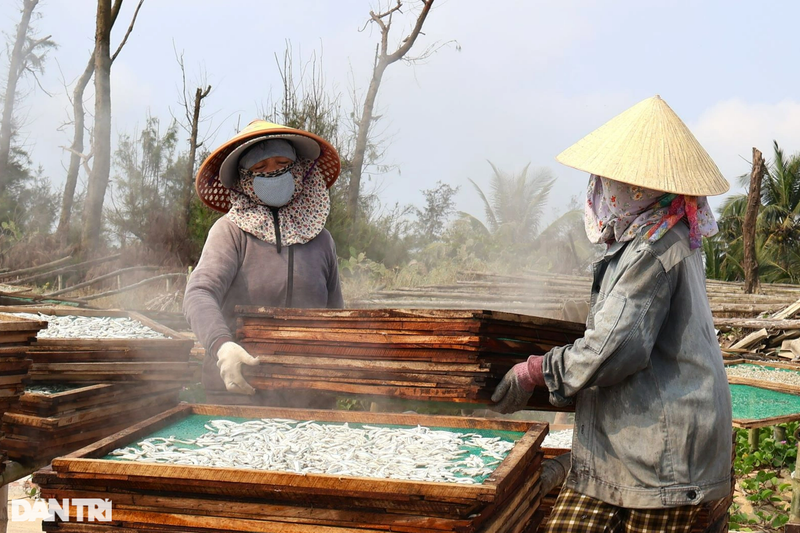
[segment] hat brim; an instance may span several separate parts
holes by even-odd
[[[612,119],[559,154],[556,160],[567,166],[624,183],[659,191],[694,196],[709,196],[722,194],[728,191],[730,186],[714,162],[680,118],[658,95],[640,102]]]
[[[239,176],[238,167],[239,158],[252,145],[268,139],[283,139],[289,141],[294,147],[298,157],[306,159],[315,160],[319,157],[321,150],[319,145],[315,140],[301,135],[285,133],[276,133],[274,134],[268,134],[251,139],[241,144],[230,153],[223,161],[220,167],[219,174],[219,180],[225,187],[230,188],[235,184]]]
[[[213,151],[201,164],[195,179],[195,190],[203,203],[214,210],[225,213],[230,209],[229,188],[234,185],[238,176],[238,161],[241,154],[253,142],[257,142],[267,138],[282,138],[292,142],[300,158],[314,160],[317,169],[322,173],[327,187],[330,188],[337,179],[341,170],[341,163],[338,152],[328,141],[312,133],[260,120],[252,122],[238,134]],[[224,178],[228,185],[224,184],[220,179],[225,165]],[[234,152],[238,152],[234,157],[230,157]]]

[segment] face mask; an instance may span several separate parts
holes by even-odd
[[[253,181],[253,189],[258,198],[266,205],[270,207],[282,207],[290,202],[295,192],[295,179],[293,174],[289,171],[285,171],[274,177],[266,177],[259,175],[255,175]]]

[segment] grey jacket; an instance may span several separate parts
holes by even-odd
[[[225,341],[233,340],[235,332],[235,305],[254,305],[272,307],[285,307],[287,298],[289,246],[284,246],[279,255],[275,245],[260,240],[242,230],[226,217],[221,217],[211,228],[200,259],[187,284],[184,299],[184,313],[193,331],[206,350],[203,381],[207,389],[225,390],[216,365],[216,349]],[[328,230],[324,230],[307,244],[293,244],[293,288],[290,306],[300,308],[342,308],[343,302],[334,242]]]
[[[705,288],[705,272],[700,251],[690,251],[687,225],[680,223],[652,245],[640,236],[631,242],[613,244],[595,265],[590,309],[585,336],[573,344],[551,350],[543,357],[543,372],[552,404],[564,406],[574,400],[576,407],[571,470],[565,485],[578,492],[623,508],[661,508],[696,504],[725,497],[730,491],[732,425],[731,398]]]

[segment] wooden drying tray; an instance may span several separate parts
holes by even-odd
[[[585,326],[581,324],[546,318],[481,310],[437,310],[376,309],[341,310],[321,309],[287,309],[250,306],[236,306],[238,329],[243,327],[257,333],[261,330],[280,332],[282,336],[290,340],[294,331],[326,330],[350,335],[366,328],[367,335],[374,334],[425,336],[481,337],[498,339],[510,338],[521,343],[540,343],[558,346],[570,343],[584,334]]]
[[[58,416],[78,410],[82,410],[117,403],[127,402],[134,398],[155,394],[171,389],[180,389],[182,384],[157,382],[147,383],[108,383],[87,385],[52,394],[26,392],[21,395],[18,404],[13,408],[14,413],[45,417]]]
[[[728,380],[729,384],[745,385],[795,395],[800,395],[800,385],[796,385],[786,384],[751,378],[746,378],[735,376],[728,376]],[[763,367],[795,371],[800,375],[800,366],[788,363],[778,362],[773,363],[769,362],[753,361],[742,359],[725,361],[725,366],[734,366],[740,364],[746,364]]]
[[[117,530],[161,533],[195,531],[222,531],[290,533],[371,533],[394,531],[406,533],[521,533],[536,530],[541,519],[539,511],[540,493],[540,464],[537,459],[524,473],[519,483],[504,500],[492,502],[475,514],[452,518],[443,513],[407,510],[364,509],[363,501],[381,505],[380,501],[372,500],[367,497],[349,499],[347,508],[319,506],[303,500],[295,502],[275,502],[268,499],[251,498],[240,500],[226,496],[210,497],[203,495],[124,488],[115,489],[97,481],[82,478],[66,479],[50,469],[41,470],[34,476],[44,498],[103,498],[112,501],[113,522],[104,524],[61,523],[49,530],[60,531],[105,532]]]
[[[487,310],[411,309],[365,309],[283,308],[256,306],[236,306],[236,314],[245,317],[270,318],[281,320],[343,320],[369,320],[410,323],[417,322],[429,322],[433,320],[480,320],[498,322],[525,327],[533,327],[544,330],[567,331],[582,334],[585,328],[583,324],[548,318]]]
[[[800,387],[779,383],[762,380],[729,376],[727,381],[732,385],[743,385],[791,395],[800,396]],[[800,412],[786,415],[771,417],[760,419],[751,419],[733,418],[733,428],[751,429],[776,425],[800,420]],[[735,360],[725,361],[725,366],[729,366],[739,364],[752,364],[758,366],[780,368],[798,371],[797,366],[780,362],[774,363],[750,361],[743,359],[737,359]]]
[[[503,498],[522,481],[522,473],[541,456],[539,446],[547,431],[547,424],[509,420],[358,412],[183,404],[67,456],[53,460],[52,467],[60,478],[91,478],[96,482],[107,480],[121,480],[140,489],[188,492],[239,497],[267,496],[279,500],[298,500],[330,505],[333,501],[346,508],[352,498],[368,498],[382,504],[383,508],[412,508],[418,505],[440,504],[445,509],[462,508],[462,512],[472,512],[478,504],[482,506]],[[245,469],[157,464],[101,459],[113,450],[133,443],[193,414],[228,417],[261,418],[279,418],[301,420],[438,427],[468,430],[473,429],[505,430],[524,433],[507,457],[483,483],[472,485],[315,474],[302,475],[293,473]]]
[[[59,316],[112,317],[121,317],[134,319],[151,329],[168,337],[164,339],[110,339],[84,338],[52,339],[46,338],[38,339],[32,348],[34,352],[66,350],[79,350],[83,351],[95,349],[100,350],[111,349],[130,350],[135,348],[155,350],[166,348],[173,350],[185,350],[187,356],[193,345],[193,341],[174,331],[136,312],[110,309],[85,309],[15,306],[0,307],[0,313],[23,313]]]
[[[5,314],[0,311],[0,357],[4,356],[8,353],[17,352],[19,345],[27,345],[34,341],[37,333],[41,330],[47,328],[47,322]]]
[[[47,327],[47,321],[37,320],[6,314],[0,311],[0,335],[10,332],[36,332]]]

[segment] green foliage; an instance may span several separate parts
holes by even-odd
[[[435,188],[422,190],[425,200],[424,209],[414,208],[416,220],[413,226],[418,245],[426,245],[441,239],[445,230],[449,219],[455,211],[455,204],[454,197],[461,187],[453,187],[448,184],[438,181]]]
[[[48,179],[44,176],[41,168],[34,170],[28,155],[23,149],[12,148],[9,172],[6,177],[8,185],[6,190],[0,195],[0,251],[4,256],[4,264],[9,265],[7,254],[13,246],[22,246],[41,235],[47,235],[53,226],[60,201],[59,195],[53,192]]]
[[[342,272],[352,275],[367,274],[381,276],[385,275],[388,271],[382,263],[378,263],[367,258],[364,252],[357,252],[352,246],[349,251],[350,255],[349,259],[340,259],[340,268]]]
[[[12,244],[19,242],[23,239],[23,234],[21,230],[14,221],[4,221],[0,224],[0,228],[2,228],[2,232],[3,236],[8,238]]]
[[[795,436],[800,423],[793,422],[779,425],[785,430],[786,440],[776,441],[772,428],[762,428],[758,429],[759,445],[755,451],[750,450],[748,430],[736,429],[734,471],[743,494],[753,507],[753,514],[743,512],[740,505],[734,503],[729,512],[730,528],[751,531],[748,526],[756,526],[762,528],[781,528],[788,520],[789,506],[784,496],[791,491],[791,484],[782,481],[781,477],[794,470],[797,457],[797,440]]]
[[[598,251],[585,237],[582,212],[574,199],[565,213],[548,226],[543,228],[544,212],[555,180],[548,169],[541,169],[531,176],[527,165],[517,176],[502,172],[490,162],[493,173],[490,183],[491,192],[488,196],[474,181],[470,180],[483,203],[487,225],[480,221],[476,216],[461,212],[462,228],[469,231],[473,240],[472,247],[483,261],[499,260],[513,269],[527,268],[564,273],[584,273]]]
[[[501,246],[522,250],[531,246],[539,233],[546,205],[555,180],[548,169],[541,169],[532,176],[528,175],[529,164],[525,166],[519,174],[515,175],[506,174],[489,162],[493,172],[490,182],[491,196],[487,197],[483,190],[472,180],[470,180],[484,204],[484,209],[488,227],[484,226],[485,232],[492,235]],[[474,215],[464,214],[482,224]]]
[[[336,401],[336,410],[355,411],[369,411],[370,406],[370,402],[366,400],[349,397],[339,397]]]
[[[134,238],[147,245],[151,239],[150,232],[157,230],[153,225],[153,214],[168,212],[175,209],[184,187],[180,165],[181,161],[176,152],[178,139],[177,125],[174,121],[162,135],[159,120],[153,117],[148,117],[144,129],[139,133],[120,135],[117,149],[114,155],[114,166],[117,171],[113,178],[114,184],[111,207],[106,211],[107,219],[113,231],[121,242]]]
[[[756,256],[759,266],[759,278],[765,282],[800,283],[800,153],[787,157],[776,141],[774,145],[774,156],[762,183],[761,204],[756,226]],[[747,201],[746,193],[727,197],[719,211],[719,222],[720,232],[704,245],[708,278],[736,281],[743,281],[743,224]],[[749,183],[749,176],[742,176],[744,184]]]

